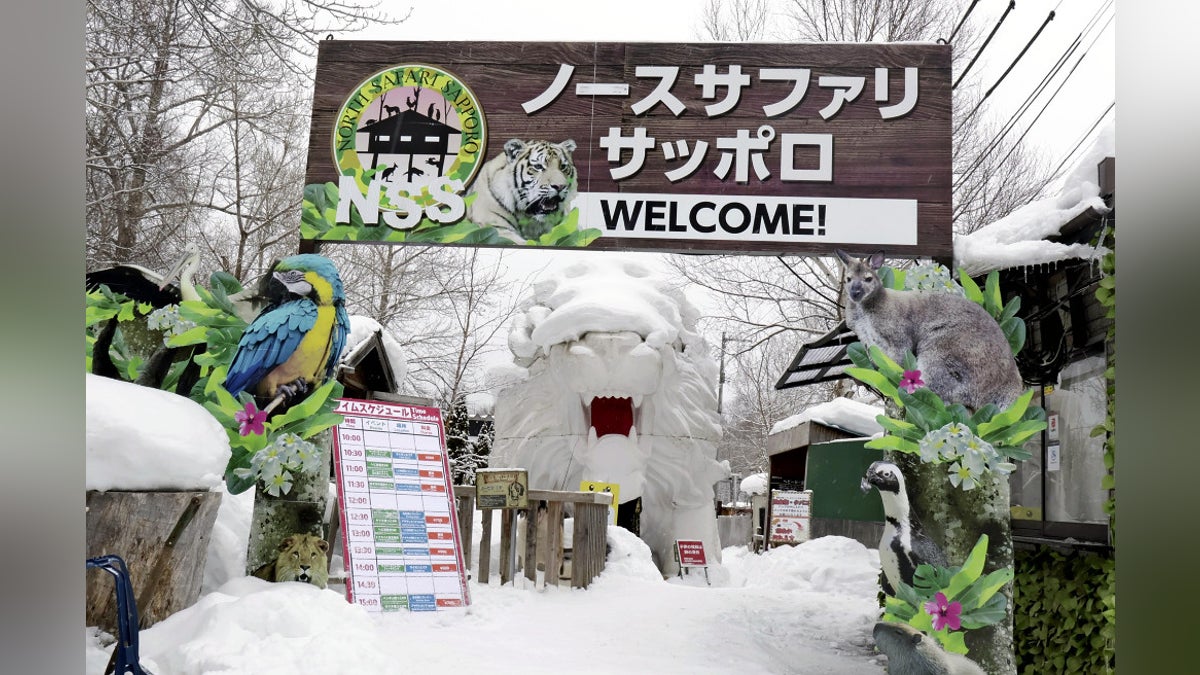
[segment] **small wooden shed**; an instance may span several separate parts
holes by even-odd
[[[768,435],[767,443],[769,462],[769,490],[812,490],[811,537],[838,535],[855,539],[869,547],[878,547],[883,525],[883,513],[880,499],[873,491],[864,494],[859,487],[863,476],[871,463],[882,458],[882,451],[865,449],[867,439],[861,433],[809,420]],[[767,522],[771,522],[770,500],[768,500]]]

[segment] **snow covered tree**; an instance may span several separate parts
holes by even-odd
[[[488,467],[490,462],[491,449],[493,444],[495,433],[495,425],[492,419],[481,420],[479,432],[472,444],[472,452],[475,466],[475,470]],[[471,480],[473,483],[474,477],[474,472],[472,472]]]
[[[453,481],[456,486],[468,482],[468,477],[473,480],[475,469],[473,450],[469,437],[469,424],[468,413],[465,396],[458,396],[449,403],[444,422],[446,441],[447,454],[450,461]]]
[[[368,3],[347,4],[339,0],[280,0],[266,4],[255,0],[88,0],[85,27],[85,121],[86,247],[89,268],[131,260],[161,270],[187,241],[202,241],[226,269],[241,278],[271,261],[261,250],[292,236],[302,187],[302,168],[317,41],[332,31],[356,30],[370,23],[396,23]]]

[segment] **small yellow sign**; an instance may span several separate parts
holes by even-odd
[[[599,492],[610,492],[613,496],[612,504],[610,508],[611,522],[615,525],[617,521],[617,510],[619,503],[619,484],[583,480],[580,484],[580,491]]]
[[[528,507],[528,475],[526,469],[479,469],[476,473],[476,490],[477,508],[484,509],[496,508],[523,509]]]

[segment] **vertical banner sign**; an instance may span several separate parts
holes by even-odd
[[[328,40],[320,42],[300,236],[303,241],[364,241],[477,246],[522,246],[727,253],[831,254],[836,247],[866,252],[884,248],[893,256],[951,257],[951,46],[934,44],[720,44],[520,42],[395,42]]]
[[[810,531],[812,491],[793,491],[771,490],[771,517],[769,527],[769,540],[771,544],[796,544],[810,540]]]
[[[430,611],[469,604],[465,567],[459,543],[459,531],[440,411],[436,408],[340,398],[336,411],[345,417],[334,433],[335,470],[347,575],[347,599],[373,612]]]

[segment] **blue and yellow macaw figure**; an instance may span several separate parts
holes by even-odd
[[[225,388],[236,397],[242,390],[271,401],[280,396],[289,405],[298,401],[333,375],[350,329],[349,319],[344,306],[344,292],[337,269],[330,259],[314,254],[300,254],[281,260],[272,271],[272,285],[277,293],[243,333],[226,379]]]

